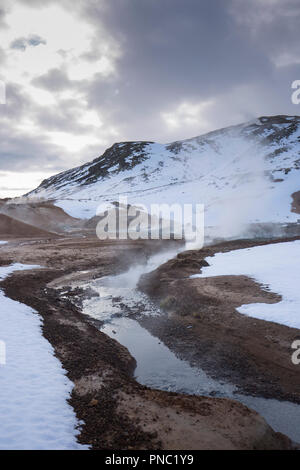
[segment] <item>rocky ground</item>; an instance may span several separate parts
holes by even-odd
[[[5,265],[15,262],[37,264],[43,269],[17,272],[3,281],[0,286],[8,297],[33,307],[43,318],[43,333],[53,346],[56,354],[75,386],[70,401],[79,419],[84,421],[79,440],[95,449],[287,449],[294,448],[290,440],[279,433],[275,433],[257,413],[232,400],[181,395],[149,389],[138,384],[133,378],[135,363],[128,350],[99,331],[74,305],[70,300],[61,298],[54,286],[64,279],[79,277],[88,279],[116,273],[127,268],[134,261],[141,261],[162,248],[161,242],[102,242],[92,238],[62,238],[14,240],[0,248],[0,264]],[[228,344],[239,345],[247,333],[238,334],[232,317],[226,328],[218,333],[220,341],[224,333],[228,339],[221,341],[218,350],[224,350],[224,357],[228,357]],[[169,269],[170,287],[173,282],[182,281],[181,274],[189,272],[188,264],[192,265],[196,254],[179,255],[180,269],[175,269],[173,279]],[[205,321],[204,328],[208,334],[206,341],[215,355],[216,340]],[[171,330],[178,322],[187,321],[186,317],[176,315],[170,324]],[[262,357],[260,367],[266,360],[265,347],[257,351],[256,357]],[[197,254],[194,269],[198,267],[202,255]],[[284,349],[288,336],[287,332],[280,347]],[[293,379],[293,371],[286,368],[285,373]],[[158,286],[155,282],[152,289],[157,293]],[[276,331],[268,332],[275,337]],[[194,322],[200,321],[193,317]],[[243,373],[248,375],[248,369]]]

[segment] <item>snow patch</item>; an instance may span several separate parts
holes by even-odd
[[[213,257],[205,258],[210,266],[201,269],[203,273],[191,276],[191,278],[220,276],[227,275],[246,275],[269,288],[273,292],[282,295],[282,301],[274,304],[255,303],[243,305],[236,310],[241,313],[251,317],[273,322],[300,329],[300,271],[299,267],[300,251],[300,240],[292,242],[280,243],[232,251],[227,253],[218,253]]]
[[[51,345],[42,335],[42,319],[34,310],[25,305],[8,298],[0,290],[0,302],[1,306],[0,319],[0,340],[5,342],[6,348],[6,364],[0,366],[0,414],[1,418],[0,435],[0,450],[41,450],[64,449],[83,449],[88,448],[77,443],[76,439],[78,422],[73,409],[67,402],[73,387],[59,361],[54,355],[54,351]],[[15,264],[7,267],[0,267],[0,280],[17,270],[37,268],[38,266]]]

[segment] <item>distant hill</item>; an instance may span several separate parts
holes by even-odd
[[[0,213],[0,239],[4,240],[12,238],[37,238],[44,237],[50,238],[58,237],[58,235],[40,229],[28,224],[24,223],[6,215]]]
[[[300,190],[300,116],[270,116],[260,118],[243,124],[222,129],[197,137],[164,145],[151,142],[127,142],[115,144],[96,159],[79,167],[64,172],[43,181],[38,188],[26,195],[29,200],[39,199],[54,200],[56,205],[62,208],[73,217],[88,218],[95,216],[97,207],[101,203],[117,201],[120,195],[127,196],[130,204],[144,204],[148,207],[152,203],[205,203],[206,225],[222,226],[227,225],[229,230],[236,225],[249,222],[296,223],[299,216],[292,208],[292,195]]]

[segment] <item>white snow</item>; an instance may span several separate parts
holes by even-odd
[[[9,243],[6,241],[0,241],[0,245],[3,245]]]
[[[270,288],[271,291],[282,296],[282,301],[274,304],[255,303],[243,305],[237,309],[242,314],[267,321],[270,321],[300,329],[300,267],[299,263],[300,257],[300,241],[279,243],[232,251],[227,253],[218,253],[213,257],[205,258],[210,265],[202,269],[202,273],[191,276],[192,278],[231,275],[246,275],[254,279],[258,282]]]
[[[145,204],[149,210],[150,204],[166,204],[181,203],[204,204],[206,225],[222,227],[218,235],[232,237],[240,234],[246,224],[256,222],[269,222],[274,223],[297,222],[299,215],[291,212],[292,193],[299,190],[299,149],[300,126],[297,124],[290,136],[281,138],[280,142],[272,138],[273,133],[291,124],[277,124],[265,129],[258,138],[254,133],[254,126],[258,122],[250,122],[243,125],[226,129],[177,143],[179,152],[174,151],[167,145],[154,143],[147,145],[145,150],[149,158],[130,169],[116,173],[110,171],[109,177],[101,178],[93,184],[80,186],[75,180],[78,175],[82,177],[87,170],[75,169],[57,186],[52,186],[45,190],[39,189],[32,193],[29,197],[56,198],[56,204],[72,216],[80,218],[89,218],[95,215],[99,204],[118,200],[119,196],[127,196],[130,204]],[[265,140],[269,135],[271,140],[266,144]]]
[[[0,365],[0,450],[42,450],[65,449],[85,449],[86,447],[78,444],[76,440],[78,422],[73,409],[67,402],[73,387],[72,383],[67,377],[49,342],[41,334],[42,319],[34,310],[25,305],[7,298],[0,290],[0,341],[6,345],[6,363]],[[34,268],[38,266],[15,264],[8,267],[0,267],[0,279],[4,279],[8,275],[17,270]]]

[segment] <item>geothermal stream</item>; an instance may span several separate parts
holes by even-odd
[[[116,340],[127,348],[137,363],[135,377],[138,382],[152,388],[181,393],[230,398],[237,400],[261,414],[274,430],[288,435],[293,441],[300,442],[300,407],[293,403],[238,394],[236,388],[233,384],[218,381],[210,377],[200,368],[190,366],[188,362],[180,359],[157,338],[153,336],[135,320],[129,317],[130,313],[155,316],[161,314],[158,307],[144,294],[137,290],[136,285],[141,275],[155,269],[160,265],[176,255],[180,250],[152,256],[146,265],[139,265],[120,275],[104,277],[88,283],[79,283],[81,287],[89,287],[98,293],[100,297],[93,297],[83,301],[83,312],[93,318],[101,321],[100,330]]]

